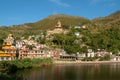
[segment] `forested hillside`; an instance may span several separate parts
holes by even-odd
[[[61,21],[62,25],[63,28],[68,29],[71,27],[71,29],[75,26],[81,26],[86,25],[87,27],[87,29],[79,29],[75,30],[73,29],[70,34],[66,35],[63,36],[63,34],[57,35],[60,39],[59,40],[56,36],[53,41],[62,42],[66,44],[62,45],[64,44],[59,44],[59,46],[63,47],[70,53],[78,51],[82,52],[86,51],[84,49],[90,48],[94,50],[97,50],[98,48],[107,50],[108,51],[112,51],[110,52],[117,53],[119,50],[120,52],[120,42],[119,44],[120,38],[120,11],[117,11],[117,12],[105,17],[97,18],[93,20],[90,20],[82,17],[66,15],[62,14],[48,16],[48,17],[44,19],[34,23],[28,23],[21,25],[17,25],[6,27],[0,27],[0,42],[2,45],[2,41],[9,33],[13,34],[16,39],[18,39],[23,36],[26,37],[30,35],[39,35],[41,31],[45,31],[50,29],[54,29],[57,22],[59,20]],[[82,36],[82,38],[80,39],[78,39],[78,41],[81,40],[79,44],[83,44],[87,46],[83,48],[79,48],[78,49],[79,45],[75,43],[73,47],[72,41],[73,42],[76,38],[74,36],[74,32],[79,32]],[[68,40],[71,41],[70,43],[69,41],[70,45],[69,43],[68,45]],[[69,39],[66,39],[67,36]],[[56,42],[55,45],[58,45]],[[72,37],[71,35],[72,32]]]
[[[108,28],[113,27],[111,26],[116,26],[120,25],[120,11],[118,11],[108,16],[104,17],[97,18],[92,21],[102,26],[104,26]]]

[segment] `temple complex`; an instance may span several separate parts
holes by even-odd
[[[53,34],[58,34],[63,33],[64,34],[68,32],[69,31],[63,30],[62,26],[61,21],[58,21],[55,27],[56,28],[52,30],[48,30],[47,33],[47,37]]]
[[[13,34],[9,34],[7,38],[5,39],[3,44],[2,49],[6,55],[6,56],[10,56],[12,60],[16,59],[16,50],[17,50],[14,44],[14,39],[12,35]]]

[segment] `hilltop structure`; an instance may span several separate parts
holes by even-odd
[[[63,33],[64,34],[65,34],[69,31],[67,30],[63,30],[62,26],[61,21],[58,21],[55,27],[56,28],[52,30],[48,30],[47,33],[47,37],[51,36],[50,35]]]

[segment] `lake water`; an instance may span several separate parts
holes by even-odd
[[[20,72],[16,73],[17,77],[18,75],[20,79],[21,76],[21,80],[120,80],[120,63],[114,63],[110,64],[110,63],[108,64],[55,64],[50,66],[46,66],[41,68],[33,69],[22,71],[18,71]]]

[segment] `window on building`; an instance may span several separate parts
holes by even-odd
[[[4,57],[1,57],[1,60],[4,60]]]
[[[9,59],[9,57],[6,57],[7,62]]]

